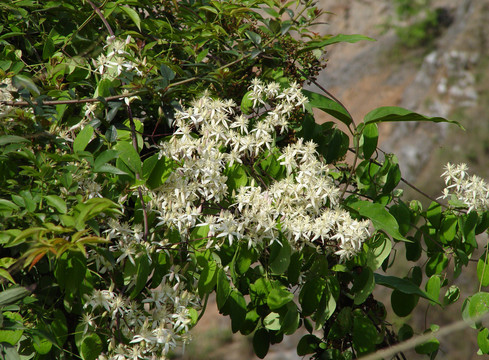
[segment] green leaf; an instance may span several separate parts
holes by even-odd
[[[217,266],[216,262],[211,260],[207,260],[204,268],[200,275],[198,283],[198,291],[200,296],[202,297],[206,294],[210,293],[216,284],[217,280]]]
[[[248,245],[246,243],[242,243],[239,248],[239,250],[237,254],[235,263],[237,272],[240,274],[245,274],[248,270],[251,264],[257,260],[258,256],[254,248],[248,248]]]
[[[144,252],[140,257],[136,259],[137,269],[137,276],[135,286],[133,290],[130,295],[130,298],[133,299],[143,290],[148,280],[151,270],[148,257]]]
[[[294,298],[294,294],[290,293],[286,288],[282,287],[278,288],[273,288],[269,294],[268,293],[267,303],[268,305],[271,310],[276,310],[280,308],[290,302]]]
[[[422,248],[421,246],[419,237],[409,237],[409,239],[413,241],[410,243],[405,242],[406,252],[406,259],[409,261],[417,261],[421,256],[422,252]]]
[[[397,240],[409,242],[411,241],[407,239],[400,234],[398,224],[395,218],[387,211],[383,205],[376,203],[372,203],[368,201],[355,200],[347,203],[346,205],[353,210],[357,212],[362,216],[369,218],[376,230],[381,230],[385,232],[392,237]]]
[[[381,266],[385,259],[389,256],[392,249],[392,243],[390,239],[386,236],[382,236],[380,241],[377,243],[366,245],[368,244],[363,245],[367,248],[366,254],[367,258],[367,266],[373,271],[377,270]]]
[[[19,208],[19,206],[8,200],[4,199],[0,199],[0,210],[18,210]]]
[[[305,334],[300,340],[297,346],[297,354],[300,356],[306,356],[304,355],[312,354],[316,352],[320,343],[320,339],[316,336],[311,334]]]
[[[126,165],[135,173],[141,174],[142,168],[140,157],[133,145],[128,142],[121,141],[116,144],[114,148],[118,151],[119,157],[124,163]]]
[[[414,332],[411,326],[407,324],[403,324],[401,328],[399,329],[398,336],[400,341],[404,341],[410,339],[414,334]]]
[[[273,331],[279,331],[281,327],[280,320],[280,314],[275,312],[272,312],[267,315],[263,321],[263,323],[266,329]]]
[[[489,284],[489,271],[488,256],[488,252],[486,251],[480,258],[477,264],[477,274],[479,282],[482,286],[488,286]]]
[[[113,214],[117,214],[121,215],[118,205],[109,199],[105,198],[93,198],[88,200],[83,203],[79,203],[75,208],[76,212],[76,217],[75,228],[80,231],[83,230],[87,221],[101,213],[105,213],[106,215]]]
[[[7,305],[14,304],[21,300],[30,294],[30,291],[23,287],[18,286],[14,286],[0,292],[0,307],[6,306]]]
[[[233,164],[231,167],[227,167],[224,171],[224,175],[228,178],[226,182],[230,191],[239,189],[241,187],[246,185],[248,181],[247,175],[242,165],[237,164]]]
[[[163,63],[160,67],[160,72],[165,80],[169,81],[168,82],[174,79],[176,74],[175,73],[171,68],[164,64]]]
[[[365,159],[369,159],[376,150],[377,149],[378,139],[379,134],[377,124],[367,124],[363,129],[362,135],[363,141],[363,153]]]
[[[455,121],[448,120],[444,118],[438,117],[427,117],[425,116],[400,107],[381,107],[371,111],[365,116],[364,121],[366,124],[370,124],[384,122],[400,122],[404,121],[427,122],[446,122],[454,124],[458,126],[463,129],[462,125]]]
[[[433,338],[422,344],[418,345],[415,347],[415,351],[419,354],[431,354],[437,351],[439,348],[440,343],[439,342],[436,338]]]
[[[266,304],[267,299],[269,294],[272,289],[272,285],[270,282],[270,280],[264,277],[259,277],[254,283],[250,285],[250,297],[253,302],[259,304]]]
[[[300,252],[295,252],[291,255],[290,260],[290,262],[287,273],[287,278],[290,284],[292,285],[296,285],[299,281],[300,276],[301,274],[301,270],[303,263],[303,254]]]
[[[413,294],[434,302],[439,304],[438,300],[431,297],[430,295],[423,291],[411,281],[406,279],[402,279],[397,277],[391,276],[386,276],[376,273],[375,274],[375,283],[379,285],[385,286],[399,291],[405,294]]]
[[[13,278],[8,271],[3,268],[0,268],[0,277],[2,277],[6,279],[13,284],[16,284],[15,280]]]
[[[376,40],[363,35],[357,34],[339,34],[329,38],[325,40],[319,41],[312,41],[307,44],[301,51],[309,51],[313,49],[322,48],[326,46],[342,42],[354,43],[356,42],[365,40],[370,41],[374,41]]]
[[[477,338],[477,342],[480,349],[483,354],[489,354],[489,329],[485,328],[484,328],[479,331]]]
[[[266,329],[262,328],[256,331],[253,337],[253,348],[256,355],[261,359],[265,358],[268,352],[270,344],[270,337],[269,333]]]
[[[441,285],[441,280],[439,276],[437,275],[432,275],[428,281],[425,286],[426,291],[432,298],[437,299],[439,298],[440,291]],[[436,303],[432,303],[433,306]]]
[[[460,295],[460,289],[455,285],[451,285],[447,290],[444,296],[443,303],[444,306],[449,305],[455,302],[459,299]]]
[[[146,180],[147,180],[153,171],[155,167],[158,162],[159,154],[156,154],[152,156],[143,161],[142,168],[142,178]]]
[[[32,337],[33,341],[33,346],[37,353],[41,355],[44,355],[49,353],[52,347],[52,342],[47,339],[36,334],[35,333]]]
[[[2,146],[7,145],[12,143],[29,142],[29,140],[23,137],[14,135],[1,135],[0,138],[0,146]]]
[[[109,162],[114,159],[116,159],[119,155],[118,151],[116,150],[108,150],[104,151],[95,158],[94,165],[93,167],[95,172],[101,172],[97,170],[100,168],[108,162]]]
[[[297,306],[293,301],[286,303],[286,308],[287,310],[285,314],[281,316],[281,325],[280,332],[284,334],[289,335],[293,334],[298,328],[300,324],[300,315],[298,311]]]
[[[0,343],[7,343],[12,345],[16,345],[18,341],[19,341],[23,334],[23,330],[21,329],[12,330],[8,329],[1,329],[5,327],[0,324]],[[19,313],[15,312],[11,312],[7,311],[2,313],[3,317],[12,321],[17,324],[23,324],[23,318]]]
[[[368,297],[372,292],[375,287],[375,283],[372,269],[368,268],[363,268],[361,274],[354,280],[353,286],[351,290],[354,294],[354,304],[359,305],[363,303]]]
[[[458,218],[457,216],[453,215],[447,215],[445,216],[444,216],[441,222],[440,233],[440,241],[445,244],[449,243],[450,242],[454,239],[457,232]]]
[[[349,136],[342,131],[338,129],[334,128],[325,138],[325,140],[321,140],[320,144],[319,151],[326,159],[326,163],[333,163],[343,158],[348,150],[349,144]],[[328,145],[325,148],[324,145]]]
[[[469,244],[474,247],[477,247],[477,243],[475,238],[476,234],[476,230],[478,221],[478,216],[476,212],[472,211],[465,216],[459,218],[462,224],[458,228],[462,228],[463,242]]]
[[[65,201],[60,197],[56,195],[46,195],[48,196],[44,196],[44,197],[49,205],[55,208],[56,208],[56,210],[62,214],[66,214],[67,212],[67,206]]]
[[[210,6],[200,6],[199,9],[208,11],[213,13],[217,15],[219,14],[219,13],[217,9]]]
[[[79,350],[80,350],[80,354],[83,360],[96,360],[101,353],[103,349],[102,341],[98,335],[94,333],[85,336],[82,341]]]
[[[252,310],[248,310],[246,316],[245,321],[243,325],[240,330],[241,334],[246,335],[248,335],[252,333],[256,328],[260,319],[260,315],[257,313],[256,309],[250,309]]]
[[[253,108],[253,100],[251,100],[250,96],[253,92],[252,91],[248,91],[243,97],[241,103],[240,108],[241,106],[241,111],[245,114],[249,114],[252,112]]]
[[[107,78],[102,78],[104,79],[100,80],[94,93],[93,97],[96,98],[102,98],[101,100],[105,97],[107,97],[111,95],[111,89],[113,89],[114,85],[113,81]]]
[[[43,50],[42,55],[43,60],[47,60],[48,59],[54,54],[55,50],[55,46],[53,41],[51,37],[48,36],[44,42]]]
[[[304,316],[308,316],[314,313],[317,309],[323,293],[327,286],[327,281],[320,277],[315,277],[306,281],[300,293],[299,300],[302,307],[302,312]]]
[[[28,77],[24,75],[15,75],[12,79],[12,84],[17,88],[21,90],[26,89],[30,92],[32,96],[38,96],[40,95],[40,91],[31,78]]]
[[[94,128],[93,127],[89,125],[85,125],[85,126],[79,133],[76,137],[73,143],[73,150],[76,154],[78,152],[84,151],[86,147],[90,141],[94,132]]]
[[[278,18],[280,17],[280,14],[274,9],[269,7],[265,7],[264,9],[263,7],[263,10],[273,17]]]
[[[389,209],[389,213],[394,216],[399,226],[399,231],[404,237],[411,229],[411,213],[409,208],[404,202],[401,201],[397,204],[393,204]]]
[[[377,331],[374,325],[370,320],[365,317],[361,316],[355,316],[353,320],[353,344],[359,355],[368,353],[375,350],[375,344],[378,343],[378,336]]]
[[[162,185],[168,178],[177,166],[177,165],[172,159],[162,156],[158,161],[151,172],[147,177],[147,181],[146,182],[147,186],[151,189],[155,189]]]
[[[94,172],[110,174],[121,175],[128,175],[128,173],[123,171],[120,169],[112,165],[108,164],[103,164],[105,165],[101,165],[92,171],[94,171]]]
[[[66,318],[61,310],[57,309],[54,314],[54,319],[50,326],[53,335],[57,342],[58,346],[62,347],[66,341],[68,334],[68,327],[67,323]]]
[[[121,6],[120,9],[125,12],[138,28],[139,30],[140,32],[141,30],[141,21],[137,12],[133,9],[127,6]]]
[[[248,31],[245,32],[249,39],[257,46],[261,44],[261,36],[254,32],[246,30]]]
[[[75,251],[65,251],[59,258],[56,263],[54,273],[59,285],[63,289],[67,289],[68,292],[76,291],[85,277],[87,265],[86,264],[87,260],[81,252]]]
[[[468,314],[470,318],[478,317],[488,312],[489,310],[489,293],[485,292],[479,292],[475,294],[468,298],[469,301],[468,306]]]
[[[244,324],[246,317],[246,300],[240,292],[236,290],[232,290],[232,291],[228,299],[227,303],[229,307],[229,312],[231,319],[231,326],[234,333],[240,330]]]
[[[303,93],[309,100],[306,107],[316,108],[321,110],[327,113],[347,125],[347,126],[351,124],[353,120],[347,110],[341,105],[335,101],[323,95],[310,91],[306,90],[302,90]]]
[[[267,150],[264,155],[264,159],[260,163],[260,167],[270,176],[276,180],[280,180],[285,173],[285,166],[281,165],[279,160],[277,160],[281,154],[278,148],[274,147],[271,151]]]
[[[228,279],[225,272],[221,267],[217,271],[217,279],[216,298],[217,306],[219,310],[221,310],[225,304],[231,292],[231,287],[230,287]]]
[[[317,309],[316,313],[312,315],[312,318],[315,322],[315,330],[319,331],[324,327],[325,323],[334,313],[336,309],[336,298],[339,297],[334,295],[335,289],[332,287],[335,286],[330,283],[332,278],[328,278],[329,282],[327,291],[323,292],[322,296]]]
[[[444,253],[439,252],[432,256],[431,257],[428,261],[426,265],[426,275],[430,277],[435,274],[440,274],[448,265],[449,261],[447,255]]]
[[[288,241],[284,240],[281,244],[275,241],[271,248],[270,263],[270,267],[272,271],[276,274],[283,274],[288,268],[290,263],[291,257],[292,249]]]
[[[409,315],[417,305],[419,298],[417,295],[404,293],[398,290],[394,290],[391,295],[391,302],[392,308],[395,314],[400,317],[405,317]]]

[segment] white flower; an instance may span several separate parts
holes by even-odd
[[[442,198],[446,198],[452,195],[468,207],[468,212],[475,211],[487,211],[489,208],[489,185],[481,178],[475,175],[471,176],[468,175],[468,168],[466,164],[453,165],[449,163],[445,167],[445,172],[440,176],[445,177],[445,182],[446,186],[441,197]]]

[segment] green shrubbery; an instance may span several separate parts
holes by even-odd
[[[443,8],[438,8],[434,9],[431,5],[431,0],[395,0],[396,19],[392,25],[401,43],[407,47],[412,48],[431,45],[436,38],[440,35],[444,27],[447,27],[452,22],[452,18],[447,9]]]

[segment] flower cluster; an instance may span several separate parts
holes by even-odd
[[[475,175],[470,176],[468,173],[468,168],[466,164],[461,164],[455,165],[447,163],[445,167],[445,172],[440,176],[444,177],[446,186],[443,191],[441,198],[445,198],[453,196],[468,207],[468,212],[475,211],[487,211],[489,208],[489,185],[481,178]]]
[[[176,168],[161,188],[155,193],[153,204],[158,213],[159,226],[165,225],[177,229],[184,240],[193,229],[200,226],[208,227],[208,247],[219,247],[225,242],[246,241],[250,247],[257,246],[262,247],[284,238],[297,248],[307,245],[317,246],[323,249],[334,249],[341,260],[350,258],[361,250],[362,244],[368,236],[369,221],[353,221],[348,212],[339,208],[340,192],[330,175],[327,166],[319,160],[315,144],[311,141],[305,143],[300,139],[280,151],[275,145],[276,136],[289,129],[288,120],[293,110],[305,105],[306,99],[296,83],[283,90],[278,83],[264,84],[256,78],[250,87],[249,97],[255,107],[255,115],[247,117],[239,113],[234,102],[213,99],[207,94],[193,102],[191,106],[177,114],[175,122],[176,131],[171,139],[161,145],[159,154],[175,161]],[[283,169],[283,175],[271,182],[253,171],[264,160],[270,160]],[[228,178],[237,174],[244,176],[244,183],[229,193]],[[220,205],[225,200],[232,205]]]
[[[129,59],[131,54],[127,51],[127,47],[131,42],[131,38],[129,35],[124,42],[114,37],[107,37],[107,44],[105,47],[107,50],[107,55],[101,54],[94,63],[99,73],[104,76],[113,79],[120,75],[124,71],[133,72],[141,77],[142,73],[134,62]]]
[[[193,101],[190,107],[176,114],[174,135],[160,146],[158,154],[173,163],[173,170],[161,188],[148,192],[152,200],[149,207],[155,212],[163,234],[167,234],[166,229],[177,230],[182,241],[187,241],[195,229],[206,238],[206,248],[219,248],[226,243],[245,242],[250,247],[263,248],[273,243],[287,241],[294,247],[313,246],[326,253],[335,253],[342,262],[361,251],[363,243],[369,235],[369,221],[354,220],[340,205],[341,191],[335,184],[328,168],[319,158],[314,142],[300,139],[282,148],[276,145],[277,136],[289,130],[289,119],[292,112],[305,104],[306,99],[296,83],[283,90],[278,83],[263,84],[256,79],[250,87],[249,98],[255,103],[254,114],[247,117],[241,113],[234,102],[214,99],[207,94]],[[110,331],[108,351],[98,359],[164,358],[176,347],[188,341],[188,332],[199,304],[199,299],[185,290],[190,285],[174,268],[154,289],[143,288],[141,302],[137,303],[113,285],[107,285],[108,289],[98,288],[84,301],[84,333],[91,332],[108,323]],[[113,273],[118,264],[136,268],[143,257],[151,262],[156,251],[168,252],[169,239],[153,234],[149,241],[143,241],[142,228],[108,219],[106,235],[111,242],[109,255],[95,251],[89,251],[89,261],[94,264],[99,274]],[[124,286],[130,290],[137,287],[137,276],[124,278]],[[276,176],[270,177],[267,166],[275,166]],[[116,344],[116,333],[125,340]],[[96,189],[89,193],[98,197]]]
[[[195,322],[195,315],[200,306],[200,300],[197,295],[186,290],[187,282],[174,265],[153,289],[146,287],[142,290],[144,300],[138,302],[125,295],[120,289],[115,289],[113,284],[107,289],[96,289],[84,301],[83,328],[84,334],[101,331],[110,331],[108,352],[99,356],[99,360],[116,360],[158,358],[165,359],[169,352],[187,343],[190,339],[188,331]],[[137,259],[146,258],[151,263],[152,253],[160,251],[158,244],[148,241],[143,241],[142,227],[120,222],[114,219],[109,219],[106,233],[107,239],[111,240],[110,255],[93,250],[89,251],[89,261],[94,263],[99,274],[108,274],[115,270],[117,266],[125,267],[129,264],[137,268]],[[129,292],[137,286],[137,275],[123,280]],[[119,340],[121,336],[125,339],[124,343]]]
[[[83,333],[104,329],[105,333],[108,329],[120,335],[110,337],[108,352],[99,356],[99,360],[111,359],[116,360],[158,358],[165,359],[169,352],[190,340],[188,332],[195,319],[194,315],[199,307],[199,299],[193,294],[183,289],[185,282],[177,272],[170,271],[163,279],[159,287],[151,290],[147,290],[146,299],[139,303],[110,289],[106,290],[94,290],[91,296],[87,298],[84,307],[85,311],[83,315]],[[116,342],[116,336],[130,340],[128,344]]]

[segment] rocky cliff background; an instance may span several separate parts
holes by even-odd
[[[322,34],[364,34],[378,41],[333,45],[328,50],[328,65],[318,82],[341,100],[359,123],[370,110],[380,106],[401,106],[430,116],[442,116],[458,121],[466,128],[465,132],[453,125],[408,123],[402,124],[381,124],[380,146],[383,150],[397,155],[405,178],[434,197],[439,196],[443,184],[440,175],[446,162],[466,162],[472,171],[485,178],[489,177],[489,83],[489,0],[433,0],[430,5],[440,15],[439,26],[433,39],[417,46],[405,47],[391,25],[396,22],[395,2],[391,0],[319,0],[323,8],[331,13],[324,16],[326,24],[318,25],[316,31]],[[194,341],[180,358],[225,360],[254,359],[250,339],[231,333],[228,319],[220,316],[211,302],[208,307],[206,314],[193,333]],[[468,329],[443,339],[439,359],[476,359],[476,332]],[[461,298],[458,305],[448,311],[433,308],[426,304],[420,306],[421,313],[413,315],[410,319],[413,328],[419,333],[432,323],[441,325],[460,319]],[[296,354],[295,348],[302,334],[295,334],[271,349],[266,359],[301,359]],[[473,292],[477,286],[476,275],[469,272],[457,280],[460,287]],[[388,305],[390,292],[376,294]],[[407,359],[426,358],[409,351]],[[414,196],[413,190],[405,189],[407,196]],[[318,121],[327,121],[327,115],[321,115]],[[398,319],[390,319],[395,326]],[[405,20],[404,25],[409,25],[409,20]]]

